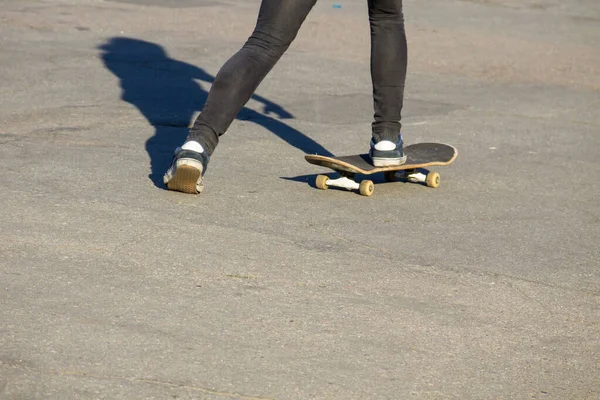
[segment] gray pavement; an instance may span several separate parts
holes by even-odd
[[[53,0],[3,0],[0,11],[0,399],[599,399],[600,395],[600,8],[597,0],[411,0],[405,2],[410,58],[404,126],[406,142],[444,141],[460,149],[454,165],[438,169],[443,179],[439,189],[401,183],[377,185],[373,198],[337,190],[320,191],[310,186],[321,169],[303,161],[304,152],[352,153],[367,150],[371,115],[368,24],[364,0],[319,1],[296,41],[225,135],[211,162],[202,196],[165,192],[159,180],[222,63],[241,46],[254,25],[259,1]]]

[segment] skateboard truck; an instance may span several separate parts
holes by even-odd
[[[423,172],[414,171],[409,173],[408,171],[404,172],[404,176],[405,175],[407,180],[414,183],[422,183],[426,182],[427,178],[427,175],[422,173]]]
[[[328,186],[343,188],[350,190],[359,190],[360,184],[355,181],[352,177],[343,176],[336,179],[331,179],[327,176],[327,181],[324,183]]]
[[[318,175],[316,181],[317,188],[325,190],[329,187],[337,187],[349,190],[358,190],[362,196],[371,196],[374,191],[374,183],[370,180],[364,180],[359,183],[354,180],[355,174],[353,173],[343,171],[339,171],[341,177],[336,179],[332,179],[327,175]]]

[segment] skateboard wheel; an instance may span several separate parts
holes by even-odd
[[[388,182],[397,182],[396,171],[386,171],[384,174],[385,180]]]
[[[363,180],[360,184],[359,191],[361,195],[366,196],[370,196],[373,194],[374,190],[374,185],[372,181],[370,180]]]
[[[427,186],[432,188],[436,188],[440,185],[440,181],[441,179],[439,173],[435,172],[431,172],[427,174],[426,180],[426,184]]]
[[[327,190],[328,188],[327,182],[329,179],[330,178],[326,175],[318,175],[316,178],[316,187],[323,190]]]

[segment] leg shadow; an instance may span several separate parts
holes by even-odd
[[[122,91],[122,100],[134,105],[155,129],[154,135],[146,141],[146,150],[150,158],[150,178],[157,187],[164,188],[162,177],[169,166],[175,147],[181,145],[187,136],[188,128],[196,111],[201,110],[208,96],[208,92],[201,83],[213,83],[214,77],[202,69],[190,64],[171,58],[161,45],[137,39],[124,37],[116,37],[110,39],[98,47],[104,64],[119,80]],[[236,118],[251,121],[265,128],[292,146],[307,154],[333,155],[328,150],[314,140],[280,120],[244,107]],[[281,118],[293,118],[293,115],[280,106],[256,94],[253,98],[263,104],[265,113],[275,113]]]

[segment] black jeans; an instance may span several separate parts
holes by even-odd
[[[216,76],[205,104],[189,133],[187,140],[195,140],[202,144],[210,156],[218,143],[219,137],[225,133],[240,110],[249,100],[260,83],[292,43],[305,19],[317,0],[262,0],[256,28],[241,50],[226,62]],[[372,132],[375,142],[382,140],[396,141],[401,127],[400,121],[403,102],[407,61],[407,47],[402,8],[402,0],[368,0],[369,18],[371,30],[371,72],[373,88],[374,110],[374,121],[372,125]]]

